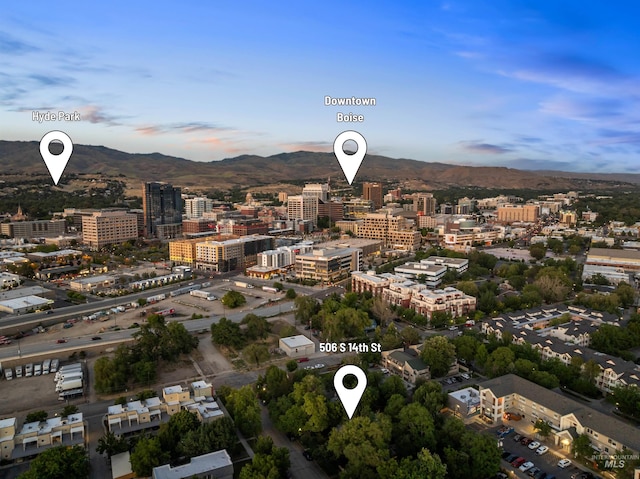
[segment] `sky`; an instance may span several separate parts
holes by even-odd
[[[592,172],[640,173],[640,3],[631,1],[470,0],[274,2],[254,1],[223,2],[150,0],[97,2],[6,2],[0,12],[0,140],[38,140],[51,129],[64,130],[76,144],[102,145],[131,153],[159,152],[198,161],[215,161],[244,154],[269,155],[300,150],[332,151],[334,138],[343,130],[356,130],[366,138],[369,154],[451,164]],[[80,122],[33,122],[32,111],[80,112]],[[374,97],[377,106],[359,107],[324,106],[324,97]],[[362,123],[336,122],[338,112],[365,115]]]

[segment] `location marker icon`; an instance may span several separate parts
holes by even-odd
[[[363,136],[355,131],[349,130],[341,133],[337,136],[334,142],[334,153],[342,169],[349,184],[351,185],[361,165],[367,150],[367,145]],[[343,149],[344,143],[350,140],[353,141],[357,144],[357,151],[352,154],[345,153]]]
[[[357,366],[353,365],[345,365],[338,370],[334,377],[334,386],[338,395],[349,418],[351,419],[361,399],[367,384],[367,380],[365,372]],[[351,389],[346,388],[343,383],[344,379],[346,375],[351,375],[355,376],[357,380],[357,384],[355,388]]]
[[[41,140],[40,145],[40,153],[49,171],[55,185],[57,185],[64,170],[69,160],[73,150],[73,144],[69,136],[65,132],[54,130],[45,134]],[[56,141],[63,144],[63,152],[57,155],[53,154],[49,151],[49,146],[51,143]]]

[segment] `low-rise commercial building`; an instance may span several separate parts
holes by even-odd
[[[303,335],[298,335],[282,338],[279,341],[279,348],[283,350],[287,356],[294,358],[299,357],[305,357],[315,353],[315,343],[305,336]]]
[[[108,289],[114,287],[116,283],[116,278],[109,275],[99,275],[99,276],[76,278],[70,281],[69,286],[71,290],[81,292],[92,292],[104,289]]]
[[[234,473],[233,462],[225,449],[192,458],[189,463],[173,467],[167,464],[153,468],[152,475],[152,479],[191,479],[195,478],[208,479],[214,478],[219,479],[233,479]]]
[[[0,311],[7,312],[11,314],[23,314],[43,309],[54,303],[53,300],[32,295],[28,295],[13,299],[9,299],[0,301]]]

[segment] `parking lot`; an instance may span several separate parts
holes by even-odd
[[[518,433],[518,426],[517,422],[511,421],[509,426],[515,426],[515,430],[502,438],[502,447],[504,451],[516,456],[524,458],[525,462],[532,462],[536,468],[547,473],[547,477],[552,475],[559,479],[571,479],[574,474],[582,472],[573,463],[564,470],[557,465],[559,460],[565,458],[565,454],[561,453],[551,440],[544,441],[531,435],[523,435]],[[522,472],[507,462],[503,456],[502,466],[505,470],[509,471],[512,477],[518,477],[523,478],[530,477],[528,473]],[[534,441],[549,447],[548,451],[541,455],[536,453],[537,448],[531,449],[525,439]],[[497,434],[500,426],[495,426],[490,429],[491,433]],[[595,475],[591,477],[600,477]]]

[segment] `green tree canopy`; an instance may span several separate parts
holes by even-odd
[[[84,448],[80,446],[58,446],[44,451],[36,456],[36,457],[30,464],[29,470],[20,475],[18,479],[40,479],[44,478],[51,479],[84,479],[89,477],[89,463],[88,456]]]
[[[455,353],[455,347],[448,339],[443,336],[433,336],[425,341],[421,354],[422,360],[429,366],[432,377],[441,377],[446,375],[456,358]]]

